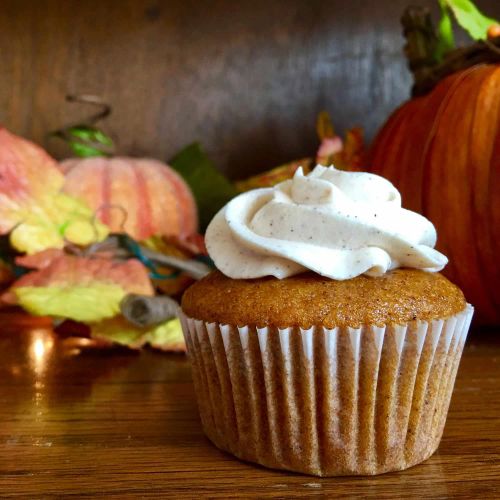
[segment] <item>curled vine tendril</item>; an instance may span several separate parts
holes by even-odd
[[[71,124],[49,133],[49,137],[56,137],[61,139],[69,145],[75,155],[81,157],[110,156],[114,154],[115,148],[113,139],[95,126],[96,124],[110,115],[112,111],[112,107],[97,96],[84,94],[82,95],[66,95],[66,101],[72,103],[78,103],[90,105],[98,108],[98,110],[80,122]]]

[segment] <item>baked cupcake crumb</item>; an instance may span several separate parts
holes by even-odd
[[[358,327],[364,324],[386,325],[391,324],[404,324],[414,320],[429,321],[449,317],[463,310],[467,304],[461,290],[440,274],[411,269],[398,269],[376,278],[362,276],[342,281],[332,280],[311,272],[304,273],[280,280],[272,277],[247,280],[228,278],[219,271],[214,271],[188,289],[184,295],[182,302],[183,311],[188,316],[208,322],[237,325],[272,326],[284,327],[295,326],[306,328],[317,324],[327,328],[342,327]]]

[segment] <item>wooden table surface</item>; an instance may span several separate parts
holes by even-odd
[[[426,462],[407,471],[374,477],[318,478],[269,470],[241,462],[213,447],[203,435],[198,417],[188,362],[184,355],[169,355],[148,351],[136,354],[121,350],[80,352],[74,342],[57,338],[49,328],[13,325],[0,316],[0,496],[12,495],[27,498],[66,495],[78,498],[92,496],[123,499],[128,497],[195,498],[292,498],[301,496],[346,498],[500,498],[500,344],[497,331],[472,333],[464,353],[442,443],[437,453]]]

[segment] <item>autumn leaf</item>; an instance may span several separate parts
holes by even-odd
[[[48,248],[63,248],[66,240],[83,246],[104,239],[108,233],[107,227],[95,219],[90,209],[80,201],[60,192],[64,183],[64,177],[58,168],[57,163],[42,149],[31,142],[14,135],[3,128],[0,131],[0,234],[10,233],[10,240],[13,247],[22,252],[32,254]]]
[[[160,252],[169,255],[185,256],[186,258],[190,258],[196,255],[208,255],[205,244],[204,238],[203,234],[196,233],[189,235],[180,237],[176,236],[153,236],[141,243],[152,250]]]
[[[178,238],[172,237],[168,238],[161,236],[151,236],[151,237],[141,242],[143,246],[151,250],[167,255],[178,257],[182,259],[189,259],[195,254],[189,246],[189,243],[186,243]]]
[[[366,151],[364,145],[363,129],[360,127],[354,127],[346,132],[343,149],[340,153],[338,158],[339,168],[342,168],[354,170],[363,166],[363,162]]]
[[[158,236],[153,236],[142,242],[143,246],[149,249],[164,255],[175,257],[182,260],[188,260],[200,255],[207,255],[206,249],[203,236],[199,234],[195,234],[185,238]],[[186,273],[178,272],[175,268],[162,265],[157,265],[156,270],[157,276],[153,276],[153,285],[164,294],[172,296],[177,295],[184,291],[187,287],[193,283],[195,280]]]
[[[337,168],[344,170],[356,170],[362,166],[365,154],[363,131],[361,127],[355,127],[347,131],[344,140],[339,136],[335,134],[333,126],[329,116],[326,112],[321,112],[318,118],[317,131],[321,142],[316,155],[316,162],[324,166],[328,166],[333,165]]]
[[[317,152],[316,162],[324,166],[336,165],[335,161],[335,157],[342,151],[343,147],[343,142],[341,138],[337,136],[333,137],[327,137],[323,139]]]
[[[64,256],[64,251],[60,249],[49,248],[35,254],[29,255],[25,255],[17,256],[15,260],[16,265],[26,268],[31,269],[42,269],[48,266],[54,260]]]
[[[312,165],[312,158],[303,158],[303,159],[290,162],[246,179],[234,182],[236,189],[240,192],[244,192],[253,189],[267,187],[271,187],[281,182],[292,178],[298,168],[302,166],[304,173],[308,173],[311,169]]]
[[[138,349],[147,344],[153,347],[164,351],[179,352],[185,352],[186,348],[179,318],[175,318],[155,326],[143,328],[136,327],[127,322],[123,316],[117,316],[117,317],[96,323],[91,325],[91,337],[100,340],[104,340],[133,348]]]
[[[36,315],[68,318],[84,322],[97,321],[115,316],[119,311],[119,304],[124,295],[122,288],[116,285],[96,283],[89,286],[82,286],[76,285],[69,287],[50,286],[46,287],[20,287],[15,289],[18,304],[31,314]]]
[[[120,313],[119,306],[120,302],[126,294],[133,293],[145,295],[153,295],[153,289],[146,269],[139,261],[132,259],[121,262],[103,258],[82,257],[62,254],[40,269],[30,272],[17,280],[3,297],[4,301],[17,304],[32,314],[60,317],[88,323],[96,322],[113,317]]]
[[[12,270],[10,266],[0,258],[0,288],[4,287],[11,283],[14,279],[14,275]]]
[[[62,189],[64,182],[64,177],[58,169],[56,162],[39,147],[28,141],[9,133],[6,129],[2,128],[0,132],[0,232],[8,234],[19,222],[19,210],[28,210],[37,205],[37,201],[46,197],[48,193],[56,193]]]
[[[321,111],[318,115],[316,123],[316,130],[318,137],[322,140],[326,138],[332,138],[336,137],[335,130],[330,116],[327,111]]]

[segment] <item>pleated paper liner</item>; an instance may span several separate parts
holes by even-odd
[[[462,312],[447,319],[429,322],[413,321],[406,325],[366,326],[359,328],[261,328],[208,323],[182,316],[183,329],[193,369],[193,377],[202,424],[206,434],[216,446],[240,458],[269,467],[322,476],[343,475],[369,475],[404,469],[426,460],[437,449],[442,435],[456,374],[473,313],[473,307],[469,305]]]

